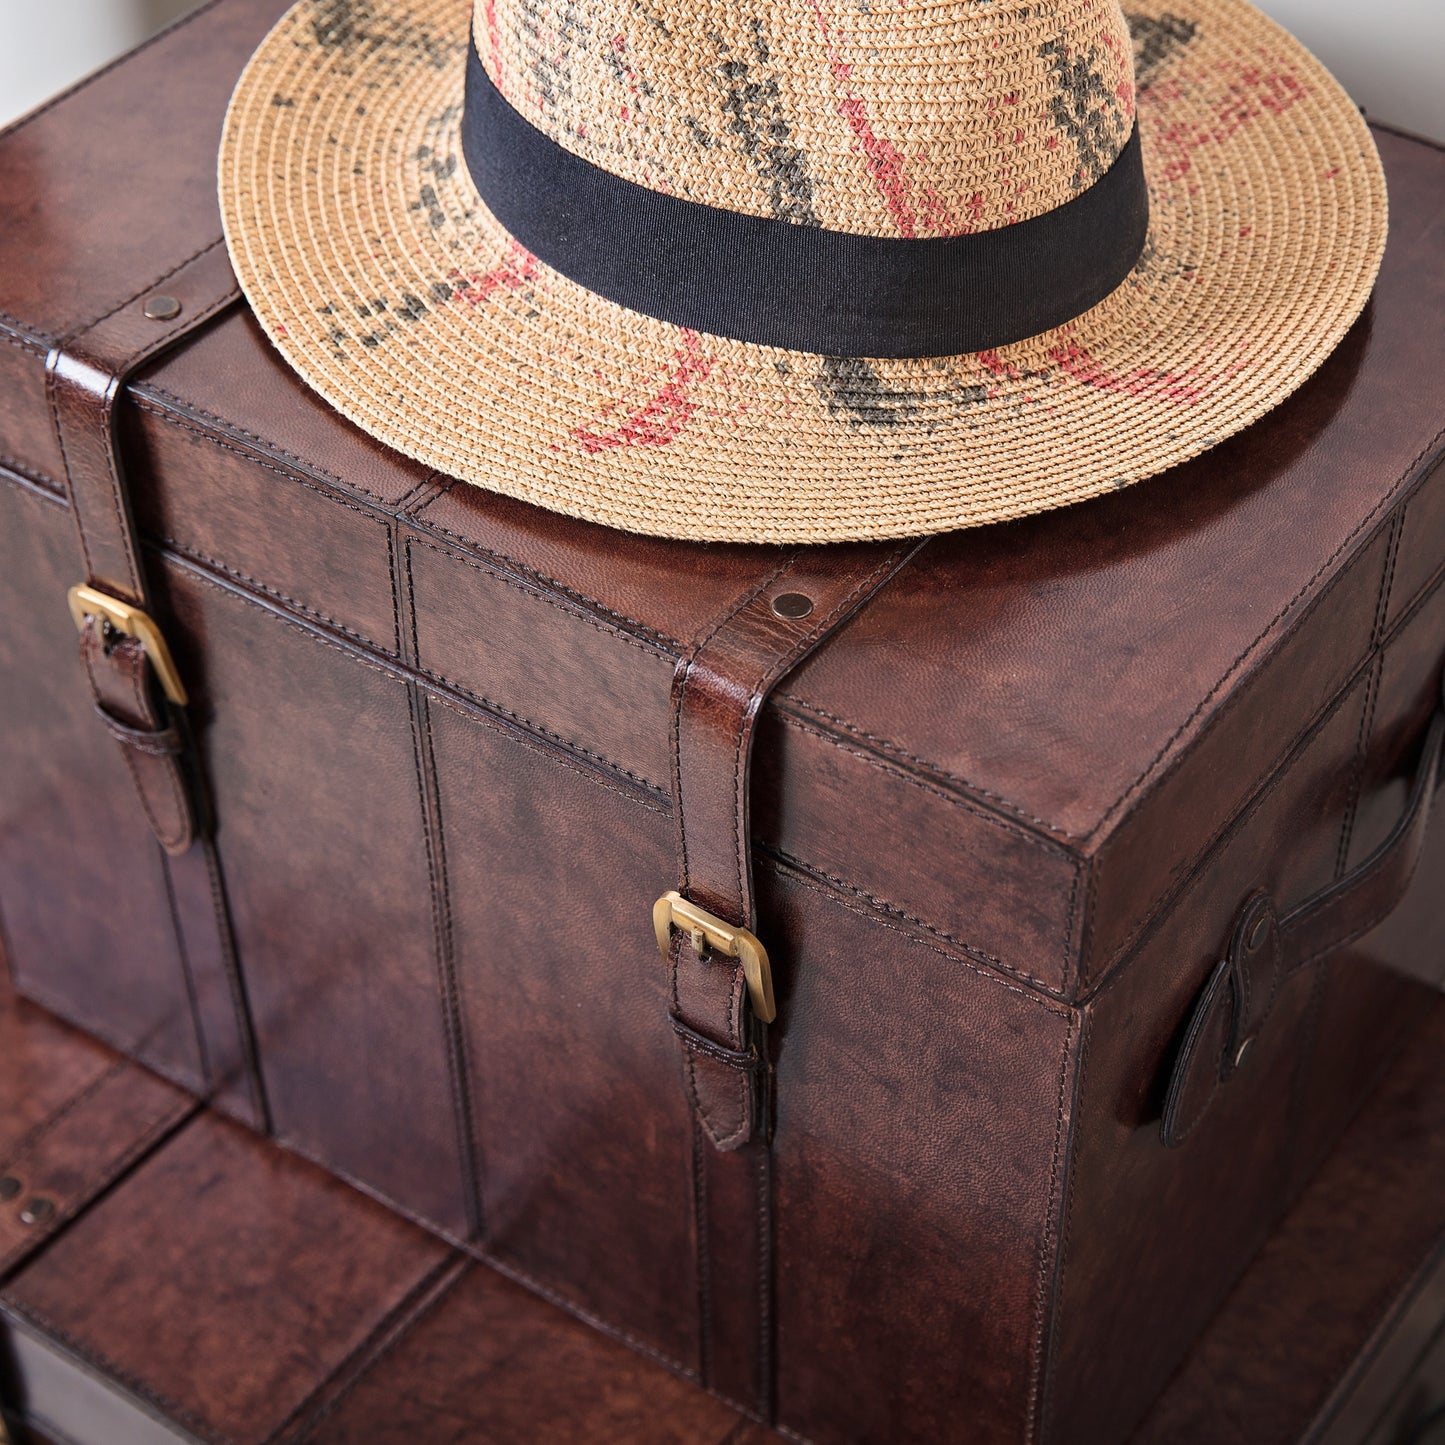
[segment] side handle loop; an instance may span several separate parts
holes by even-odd
[[[1442,753],[1445,749],[1445,700],[1444,696],[1429,724],[1404,812],[1386,839],[1358,866],[1281,917],[1266,893],[1252,895],[1238,913],[1225,954],[1213,969],[1192,1010],[1167,1086],[1160,1131],[1166,1147],[1181,1146],[1201,1123],[1219,1089],[1243,1067],[1267,1019],[1283,981],[1366,934],[1383,922],[1404,898],[1423,852],[1432,803],[1441,778]]]

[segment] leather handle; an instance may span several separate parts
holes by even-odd
[[[1445,749],[1445,686],[1442,682],[1442,699],[1427,729],[1405,810],[1385,840],[1357,867],[1281,916],[1271,898],[1261,891],[1248,898],[1236,918],[1224,956],[1216,964],[1194,1006],[1167,1087],[1161,1123],[1162,1142],[1170,1148],[1184,1144],[1205,1116],[1217,1093],[1244,1066],[1284,981],[1366,934],[1383,922],[1404,898],[1422,855],[1433,801],[1441,776],[1442,753]]]

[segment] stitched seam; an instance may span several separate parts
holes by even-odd
[[[448,871],[440,784],[436,769],[430,700],[423,695],[419,700],[422,707],[427,750],[426,769],[430,776],[442,912],[442,925],[446,948],[443,958],[444,1005],[450,1009],[448,1047],[457,1076],[455,1083],[464,1168],[468,1176],[462,1180],[464,1204],[471,1217],[472,1227],[479,1237],[485,1233],[486,1218],[482,1192],[481,1146],[472,1105],[472,1076],[468,1039],[462,1003],[462,980],[456,967],[450,881]]]
[[[162,850],[160,871],[163,880],[171,928],[195,1042],[197,1064],[206,1096],[213,1095],[216,1077],[210,1047],[201,1013],[190,948],[181,922],[175,881],[169,859]]]
[[[1389,545],[1388,563],[1381,588],[1371,640],[1372,647],[1378,647],[1383,640],[1386,627],[1397,565],[1414,498],[1412,497],[1396,516]]]
[[[150,380],[140,383],[146,394],[161,398],[197,417],[203,418],[221,428],[230,435],[254,444],[269,455],[286,459],[331,482],[342,490],[362,494],[384,507],[392,506],[385,497],[354,481],[345,480],[334,473],[262,436],[218,415]],[[393,504],[398,508],[436,474],[430,473]],[[151,406],[152,413],[170,420],[172,414],[160,408]],[[217,440],[211,432],[191,427],[198,435]],[[174,418],[177,425],[186,425],[182,419]]]
[[[1441,428],[1415,456],[1390,489],[1338,545],[1315,572],[1274,616],[1226,669],[1225,673],[1201,702],[1169,738],[1135,781],[1110,808],[1088,836],[1093,837],[1122,809],[1173,745],[1229,682],[1238,667],[1277,624],[1348,549],[1395,501],[1402,484],[1445,437],[1445,428]],[[1237,694],[1225,707],[1211,716],[1208,729],[1214,729],[1239,701]],[[1359,554],[1331,585],[1337,585],[1367,556],[1367,549],[1361,549]],[[1303,626],[1307,613],[1294,623],[1279,639],[1281,644]]]
[[[7,470],[18,480],[52,495],[56,499],[64,500],[64,488],[62,484],[46,474],[31,468],[17,458],[0,453],[0,469]]]
[[[1005,963],[992,955],[985,953],[952,934],[937,928],[901,907],[844,880],[772,843],[760,840],[760,846],[777,861],[847,893],[880,911],[962,952],[984,968],[972,968],[977,972],[986,972],[990,975],[1002,973],[1031,984],[1052,997],[1057,998],[1058,984],[1044,981]]]
[[[1346,873],[1356,823],[1365,767],[1365,756],[1373,730],[1373,724],[1383,671],[1383,655],[1377,655],[1370,672],[1361,723],[1357,737],[1354,764],[1334,873],[1336,880]]]
[[[174,831],[169,835],[157,831],[163,845],[179,847],[186,838],[192,826],[188,801],[180,783],[178,764],[173,760],[162,763],[159,770],[170,786],[175,824]],[[138,716],[145,717],[151,710],[149,700],[145,695],[142,668],[145,653],[139,653],[136,662],[126,665],[125,674],[129,678]],[[132,774],[139,786],[138,769],[132,768]]]
[[[249,1003],[237,959],[228,901],[226,897],[219,856],[212,839],[204,836],[198,843],[204,852],[223,973],[232,1004],[237,1043],[241,1056],[239,1061],[246,1075],[246,1089],[256,1116],[256,1126],[262,1133],[270,1131],[269,1103],[265,1094]]]
[[[1291,976],[1313,965],[1362,937],[1380,924],[1394,912],[1400,900],[1396,899],[1375,913],[1365,922],[1299,962],[1291,972]],[[1417,855],[1416,860],[1406,872],[1401,889],[1402,893],[1410,887],[1418,871],[1421,855]]]
[[[711,1385],[713,1374],[713,1358],[711,1253],[707,1220],[708,1214],[707,1157],[703,1152],[708,1146],[703,1137],[703,1125],[695,1120],[693,1132],[693,1159],[699,1356],[699,1374],[704,1383]],[[695,1096],[696,1087],[694,1078],[691,1085]]]
[[[1056,1124],[1050,1171],[1045,1221],[1039,1240],[1034,1332],[1030,1366],[1030,1383],[1025,1415],[1025,1439],[1031,1441],[1038,1438],[1040,1396],[1043,1380],[1047,1326],[1047,1295],[1050,1259],[1049,1249],[1059,1195],[1061,1155],[1063,1150],[1066,1094],[1075,1031],[1080,1028],[1078,1015],[1071,1011],[1066,1021],[1056,1107]],[[1079,1092],[1082,1097],[1086,1045],[1079,1059]]]
[[[449,1255],[444,1256],[413,1283],[395,1292],[370,1330],[305,1396],[270,1433],[268,1440],[275,1441],[302,1418],[310,1407],[323,1396],[327,1387],[356,1363],[370,1362],[367,1357],[381,1339],[406,1317],[409,1305],[413,1311],[453,1261]],[[365,1371],[357,1371],[357,1378]]]
[[[747,877],[751,861],[745,802],[742,792],[747,746],[757,716],[774,684],[817,647],[850,612],[851,608],[899,564],[906,549],[897,546],[883,557],[853,588],[850,592],[796,642],[782,653],[766,659],[759,675],[749,689],[750,697],[757,700],[756,709],[750,701],[740,712],[736,739],[733,771],[732,828],[738,898],[742,915],[741,922],[746,926],[752,915],[752,899]],[[795,552],[783,570],[790,570],[799,556]],[[743,609],[739,609],[732,614],[735,621]],[[749,603],[757,600],[759,593]]]
[[[271,1441],[277,1440],[285,1428],[298,1421],[330,1385],[350,1369],[351,1374],[300,1427],[288,1445],[312,1440],[321,1426],[331,1419],[362,1382],[372,1378],[372,1371],[396,1352],[422,1322],[430,1318],[476,1265],[464,1257],[449,1253],[426,1273],[353,1351],[291,1412],[281,1426],[267,1438]],[[454,1274],[450,1281],[444,1278],[449,1270]]]
[[[18,1302],[12,1298],[8,1304],[19,1316],[58,1341],[79,1359],[103,1376],[107,1377],[142,1399],[151,1403],[207,1440],[215,1441],[217,1445],[237,1445],[233,1438],[211,1423],[206,1421],[135,1375],[117,1365],[101,1352],[85,1345],[32,1306]]]
[[[427,695],[437,702],[476,724],[489,727],[495,734],[535,752],[564,769],[648,811],[665,815],[668,809],[613,785],[583,766],[571,763],[499,721],[464,707],[454,700],[428,690]],[[403,687],[412,685],[413,680],[377,662],[373,662],[300,622],[279,614],[242,592],[225,587],[198,569],[190,569],[187,574],[197,582],[253,608],[277,624],[292,629],[316,643],[337,652],[354,664]]]
[[[7,1269],[32,1252],[34,1248],[53,1239],[60,1230],[160,1139],[192,1115],[197,1106],[189,1099],[183,1102],[175,1102],[113,1159],[104,1160],[63,1196],[57,1195],[57,1209],[49,1224],[21,1239],[3,1257],[3,1267]],[[37,1187],[53,1192],[43,1184]]]
[[[771,1284],[774,1252],[771,1167],[772,1161],[771,1148],[766,1145],[753,1151],[756,1176],[758,1245],[757,1256],[758,1325],[759,1332],[757,1361],[758,1381],[757,1395],[760,1412],[769,1417],[773,1412],[773,1370],[774,1352]]]
[[[849,744],[844,740],[823,731],[807,721],[775,710],[774,715],[782,724],[813,737],[910,786],[916,788],[955,806],[987,825],[1007,832],[1010,836],[1024,840],[1058,858],[1076,862],[1079,856],[1063,845],[1022,830],[990,810],[943,788],[924,778],[912,775],[890,760]]]
[[[392,633],[395,655],[401,657],[403,653],[403,611],[404,603],[399,578],[399,556],[400,534],[395,517],[387,520],[386,538],[388,571],[391,590],[391,609]],[[410,598],[411,583],[408,576],[407,594]],[[414,652],[408,661],[415,663]]]
[[[527,585],[522,581],[467,557],[449,548],[430,542],[417,534],[410,539],[417,545],[480,573],[533,600],[539,601],[561,612],[566,616],[653,658],[665,658],[666,654],[656,647],[605,622]]]
[[[926,773],[933,777],[965,789],[974,796],[1008,812],[1020,821],[1038,827],[1059,838],[1071,841],[1083,841],[1085,835],[1077,835],[1030,812],[997,793],[941,767],[889,740],[866,730],[790,692],[779,692],[779,698],[827,722]]]
[[[59,394],[60,382],[47,362],[46,390],[53,426],[63,465],[66,495],[79,538],[88,580],[96,575],[91,556],[85,529],[79,525],[77,508],[75,504],[71,465],[59,408]]]
[[[658,815],[667,815],[670,810],[666,807],[639,796],[607,781],[596,772],[579,764],[573,764],[525,735],[468,708],[442,694],[427,690],[426,695],[439,705],[476,724],[489,727],[494,734],[508,741],[527,748],[556,766],[572,773],[593,785],[618,796],[633,805]]]
[[[434,939],[437,990],[447,1058],[448,1085],[451,1093],[458,1149],[462,1206],[474,1233],[481,1230],[481,1218],[476,1189],[476,1172],[469,1113],[464,1103],[465,1073],[459,1054],[460,1017],[452,961],[452,935],[449,893],[441,853],[439,798],[434,795],[429,800],[422,753],[425,748],[428,772],[434,767],[428,701],[414,688],[410,700],[414,736],[412,754],[426,857]]]
[[[124,1058],[117,1060],[99,1073],[94,1079],[51,1114],[31,1128],[19,1141],[0,1167],[5,1172],[14,1172],[15,1164],[37,1145],[45,1136],[51,1133],[76,1111],[87,1103],[110,1082],[114,1076],[134,1066]]]
[[[497,702],[471,690],[462,683],[417,665],[414,669],[421,677],[446,687],[470,699],[476,703],[533,731],[563,746],[568,750],[590,759],[650,790],[661,792],[661,788],[643,775],[627,768],[614,760],[550,729],[536,721],[510,709]]]
[[[770,586],[792,561],[797,553],[790,553],[770,572],[764,575],[732,608],[721,613],[682,663],[673,690],[674,723],[673,730],[674,744],[673,753],[674,808],[676,813],[679,838],[681,889],[686,894],[690,887],[690,866],[686,835],[686,812],[683,801],[682,726],[686,691],[691,680],[692,668],[704,649],[725,625]]]
[[[1055,997],[1018,986],[1001,978],[995,970],[979,966],[901,927],[886,916],[880,917],[878,909],[866,909],[822,885],[808,868],[780,853],[766,860],[773,866],[775,872],[831,901],[837,905],[901,936],[911,944],[929,951],[991,982],[994,986],[1028,1000],[1036,1006],[1057,1016],[1068,1017],[1074,1010]],[[868,895],[859,893],[860,898],[866,899]]]
[[[101,420],[104,431],[103,447],[110,484],[107,499],[110,503],[116,529],[129,569],[128,581],[135,592],[143,597],[145,589],[134,539],[122,508],[123,485],[116,464],[115,439],[111,431],[114,421],[117,392],[123,383],[119,376],[114,376],[107,387],[105,400],[102,406]],[[80,514],[80,509],[75,508],[72,513],[78,527],[85,531],[84,519]]]
[[[159,544],[182,556],[247,585],[361,644],[392,656],[398,653],[384,644],[341,623],[336,619],[253,577],[170,536],[159,538]],[[384,519],[372,519],[385,525]]]
[[[1289,739],[1284,752],[1274,759],[1265,775],[1265,784],[1258,793],[1245,798],[1214,835],[1181,864],[1177,881],[1166,883],[1125,936],[1114,947],[1110,956],[1116,963],[1102,973],[1092,972],[1081,980],[1085,986],[1099,985],[1093,998],[1110,988],[1121,972],[1116,961],[1122,960],[1159,920],[1166,907],[1171,905],[1198,879],[1202,867],[1220,846],[1237,835],[1242,825],[1288,780],[1293,760],[1317,740],[1323,730],[1367,677],[1367,668],[1373,664],[1367,652],[1356,669],[1326,703],[1307,729]],[[1090,915],[1094,917],[1100,869],[1097,865],[1090,878]]]
[[[120,753],[129,773],[142,810],[155,837],[164,844],[169,836],[154,812],[150,798],[141,778],[131,751],[125,744],[117,742]],[[82,658],[89,686],[97,707],[104,707],[94,676],[90,660],[85,654],[82,642]]]
[[[67,333],[59,344],[62,350],[69,343],[99,326],[211,251],[224,244],[224,237],[218,237],[204,245],[98,317],[73,329]],[[177,317],[175,325],[162,331],[152,345],[164,345],[181,336],[205,319],[217,308],[213,302],[205,311],[185,318]],[[234,285],[227,289],[223,305],[234,299],[240,294]],[[149,345],[137,354],[143,358],[152,349]]]
[[[217,5],[220,0],[210,0],[193,11],[181,17],[137,46],[124,53],[53,97],[0,132],[0,140],[5,140],[19,133],[58,105],[77,95],[123,64],[155,45],[182,27],[199,18]]]
[[[44,344],[38,339],[33,339],[28,335],[16,335],[8,332],[0,333],[0,340],[31,355],[42,358],[48,355],[53,346]],[[14,321],[13,319],[0,312],[0,320]],[[17,326],[23,324],[16,321]]]
[[[456,532],[421,515],[434,503],[450,493],[458,484],[457,479],[452,479],[406,518],[414,534],[417,526],[425,526],[428,530],[450,538],[467,549],[485,554],[497,563],[520,574],[546,589],[555,591],[624,625],[630,631],[654,640],[666,652],[676,654],[684,650],[684,645],[676,638],[623,613],[523,562],[464,534]]]
[[[389,526],[387,517],[379,515],[374,509],[340,496],[293,470],[191,424],[170,412],[149,403],[139,395],[131,398],[136,409],[147,413],[171,426],[189,433],[217,448],[228,452],[275,475],[315,493],[334,504],[356,513],[380,526]]]

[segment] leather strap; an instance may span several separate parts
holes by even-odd
[[[214,847],[199,760],[183,709],[163,698],[152,657],[138,639],[118,633],[96,615],[84,616],[79,647],[98,715],[115,742],[160,849],[178,943],[189,980],[200,1053],[212,1103],[256,1129],[267,1128],[248,1011],[243,995],[219,861]],[[222,240],[218,240],[137,296],[58,344],[47,359],[47,389],[87,583],[112,598],[152,614],[153,610],[115,431],[118,405],[132,372],[240,298]]]
[[[1162,1142],[1173,1148],[1185,1143],[1205,1117],[1219,1090],[1246,1065],[1284,981],[1366,934],[1385,920],[1404,898],[1422,856],[1432,804],[1440,781],[1445,740],[1445,697],[1429,724],[1405,810],[1387,838],[1358,866],[1281,917],[1273,900],[1265,892],[1251,895],[1238,914],[1224,955],[1213,969],[1193,1009],[1167,1087],[1161,1123]]]
[[[922,545],[917,541],[899,545],[849,545],[794,552],[717,621],[678,666],[673,683],[672,757],[680,893],[729,925],[755,931],[750,816],[750,769],[757,718],[771,689],[877,592]],[[701,1373],[704,1383],[766,1420],[773,1416],[770,1062],[765,1027],[752,1010],[742,963],[705,947],[700,955],[689,933],[677,931],[668,950],[673,1028],[681,1046],[685,1083],[695,1119],[694,1172],[701,1310]]]

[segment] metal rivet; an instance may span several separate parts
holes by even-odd
[[[800,620],[809,616],[815,606],[812,599],[801,593],[784,593],[773,599],[771,606],[775,614],[781,618],[792,620]]]
[[[29,1201],[19,1215],[21,1223],[28,1225],[40,1225],[49,1221],[55,1214],[56,1208],[53,1202],[48,1199],[37,1197]]]
[[[1269,934],[1271,922],[1270,915],[1266,912],[1261,915],[1252,927],[1246,945],[1252,950],[1256,950],[1262,946]]]
[[[144,305],[143,314],[149,319],[160,321],[169,321],[178,316],[182,309],[181,303],[175,298],[167,295],[156,295],[149,298]]]
[[[1255,1041],[1253,1036],[1246,1038],[1240,1046],[1235,1056],[1234,1067],[1237,1069],[1241,1067],[1252,1050]]]
[[[0,1176],[0,1201],[9,1201],[19,1194],[23,1186],[20,1179],[12,1175]]]

